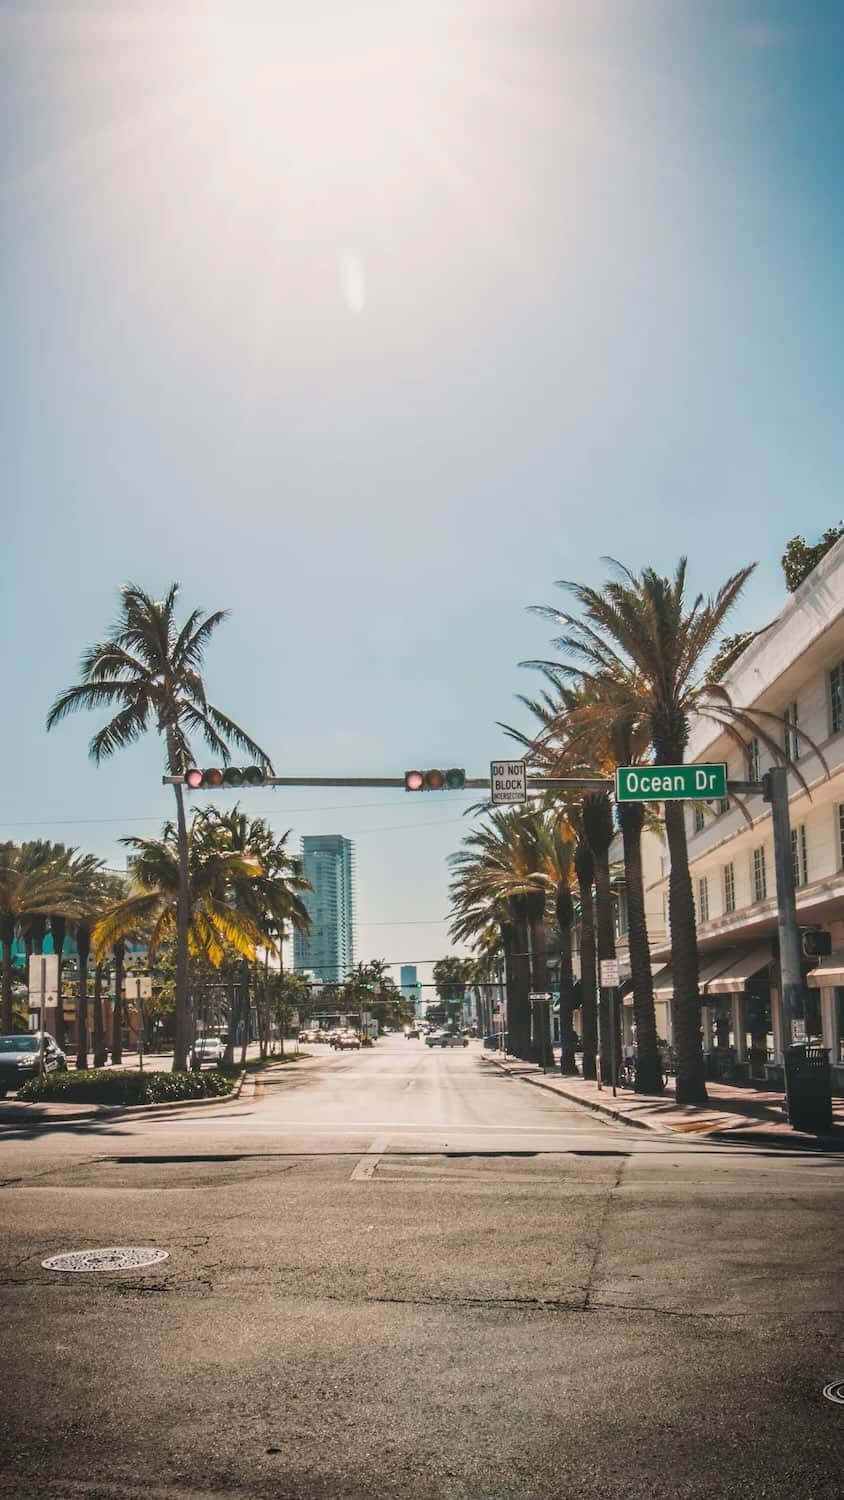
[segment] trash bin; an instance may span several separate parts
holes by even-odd
[[[785,1079],[789,1122],[793,1128],[815,1134],[820,1134],[831,1131],[833,1123],[829,1048],[804,1045],[789,1047],[785,1054]]]

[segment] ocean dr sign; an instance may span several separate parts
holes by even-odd
[[[727,798],[727,769],[725,763],[674,766],[639,766],[619,767],[616,771],[616,802],[628,802],[680,800],[713,800]]]

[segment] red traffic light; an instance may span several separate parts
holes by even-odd
[[[196,768],[190,768],[185,775],[185,784],[191,789],[197,789],[201,787],[203,783],[203,775],[202,771]]]
[[[425,782],[425,776],[423,772],[418,770],[405,771],[404,781],[405,791],[418,791],[424,788]]]

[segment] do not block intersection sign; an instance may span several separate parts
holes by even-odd
[[[493,804],[525,803],[527,799],[527,768],[524,760],[508,760],[490,762],[490,778],[491,800]]]

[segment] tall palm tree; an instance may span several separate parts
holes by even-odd
[[[109,636],[85,652],[81,664],[81,681],[58,695],[47,716],[48,730],[77,709],[106,709],[111,716],[90,741],[90,754],[96,763],[134,742],[151,727],[163,738],[168,771],[171,776],[183,776],[192,764],[191,735],[198,734],[225,764],[230,760],[230,743],[254,757],[266,770],[273,770],[268,756],[239,725],[208,701],[201,671],[206,646],[227,613],[193,610],[181,627],[176,620],[177,584],[173,584],[162,601],[155,600],[133,583],[121,588],[119,620]],[[189,890],[189,841],[182,784],[174,783],[177,813],[178,892],[175,935],[176,958],[174,1070],[185,1068],[188,1048],[190,895]]]
[[[789,762],[772,731],[783,724],[778,715],[734,705],[726,687],[709,679],[707,667],[727,617],[756,565],[747,566],[731,576],[711,599],[700,595],[689,601],[686,592],[687,559],[681,559],[672,578],[665,578],[649,567],[637,575],[616,563],[617,574],[600,589],[566,582],[582,612],[581,617],[543,606],[537,610],[564,630],[553,645],[570,653],[574,664],[549,661],[535,664],[582,685],[599,698],[608,681],[625,684],[625,690],[604,695],[603,712],[608,725],[633,718],[642,726],[656,765],[682,764],[693,717],[710,719],[745,753],[747,733],[759,737],[777,764],[788,763],[802,785],[806,785],[801,769]],[[670,857],[669,904],[673,983],[672,1015],[677,1066],[676,1097],[682,1103],[706,1103],[700,1020],[696,928],[683,803],[665,802],[664,819]]]

